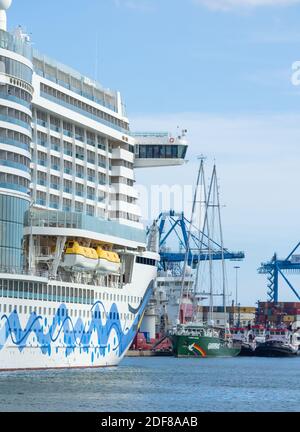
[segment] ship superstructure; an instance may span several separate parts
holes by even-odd
[[[120,93],[103,88],[100,84],[33,50],[28,37],[20,28],[12,34],[6,31],[6,19],[0,21],[0,195],[0,369],[76,367],[117,365],[128,349],[140,325],[153,288],[159,257],[158,250],[147,246],[146,233],[140,220],[141,213],[137,202],[138,194],[134,187],[135,139],[131,134]],[[11,2],[0,2],[2,15]]]

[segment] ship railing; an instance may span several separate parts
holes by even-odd
[[[47,278],[48,276],[48,272],[46,271],[36,271],[38,270],[30,271],[22,268],[5,266],[0,266],[0,272],[1,274],[20,275],[33,276]]]

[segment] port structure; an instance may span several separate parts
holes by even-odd
[[[176,212],[171,210],[168,212],[164,212],[160,214],[156,222],[159,229],[159,245],[161,260],[159,265],[161,270],[165,271],[170,270],[174,273],[180,275],[181,271],[181,264],[185,261],[187,250],[189,250],[187,262],[192,268],[196,268],[199,261],[204,261],[209,260],[209,252],[212,260],[224,260],[241,261],[246,257],[243,251],[233,252],[223,248],[215,241],[209,238],[206,234],[190,223],[183,212]],[[179,241],[179,251],[175,251],[167,245],[172,238],[172,236]],[[190,240],[189,246],[189,232],[191,229]]]
[[[300,246],[300,241],[285,259],[278,259],[276,252],[271,260],[266,263],[262,263],[258,270],[258,274],[266,274],[268,281],[268,298],[270,302],[278,303],[279,299],[279,282],[281,278],[284,281],[296,296],[299,301],[300,299],[300,295],[289,280],[286,275],[289,274],[300,274],[300,255],[295,254]]]

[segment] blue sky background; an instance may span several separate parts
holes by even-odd
[[[34,46],[44,53],[100,81],[106,87],[120,90],[125,99],[133,130],[169,130],[175,133],[177,125],[189,129],[190,148],[188,155],[189,164],[179,168],[142,170],[137,172],[137,182],[149,186],[155,180],[156,184],[192,184],[195,180],[197,165],[196,156],[203,152],[206,156],[209,169],[216,158],[221,186],[222,201],[226,206],[223,211],[224,231],[226,246],[234,250],[245,250],[247,257],[240,270],[240,301],[252,305],[257,299],[266,300],[266,278],[255,272],[261,261],[270,259],[275,250],[284,257],[300,238],[300,208],[299,197],[300,173],[300,89],[291,84],[292,63],[300,59],[300,0],[54,0],[50,1],[30,0],[14,0],[8,15],[10,29],[20,24],[31,34]],[[229,290],[234,290],[234,263],[228,263]],[[283,284],[280,296],[282,300],[295,299]],[[300,276],[292,281],[300,288]]]

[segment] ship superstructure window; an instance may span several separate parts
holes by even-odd
[[[68,199],[64,198],[63,201],[63,211],[65,211],[70,212],[72,208],[72,201]]]
[[[56,132],[59,132],[60,130],[60,119],[56,118],[57,117],[50,116],[50,129]]]
[[[0,97],[0,98],[4,98],[9,100],[16,101],[16,98],[18,103],[22,103],[25,106],[30,107],[31,101],[31,94],[24,90],[14,86],[8,85],[4,85],[6,86],[1,86]]]
[[[84,158],[84,149],[78,146],[76,146],[76,158],[81,159],[79,160],[84,160],[85,156]]]
[[[58,209],[59,207],[59,197],[55,195],[50,194],[50,198],[49,207],[54,209]]]
[[[36,110],[36,114],[37,124],[39,124],[41,126],[46,127],[47,125],[47,116],[45,112],[38,110]]]
[[[125,167],[131,169],[133,169],[133,164],[125,160],[113,160],[112,162],[112,166]]]
[[[58,152],[60,151],[60,139],[59,139],[55,137],[51,136],[50,140],[51,144],[51,149]]]
[[[27,66],[15,60],[8,58],[9,57],[0,56],[0,61],[5,67],[5,73],[12,76],[23,80],[29,83],[31,82],[32,78],[32,70]]]
[[[24,149],[28,150],[29,146],[30,146],[31,140],[27,135],[22,134],[22,133],[7,129],[3,128],[0,128],[0,139],[3,144],[6,143],[8,144],[13,143],[13,145],[17,146]]]
[[[105,175],[101,173],[99,173],[98,176],[98,181],[100,185],[105,185],[106,183],[106,175]]]
[[[64,182],[63,191],[70,194],[71,192],[72,194],[72,182],[68,180],[65,179]]]
[[[73,129],[72,124],[64,121],[63,124],[63,133],[67,136],[72,137],[73,133]]]
[[[63,142],[64,154],[68,156],[72,156],[72,144],[66,141]]]
[[[104,168],[106,168],[106,158],[103,156],[99,156],[98,159],[98,166]]]
[[[37,131],[37,144],[43,146],[43,147],[47,147],[48,142],[48,138],[47,134],[44,133],[40,131]]]
[[[37,154],[37,164],[42,166],[46,166],[47,156],[45,153],[38,151]]]
[[[119,177],[112,177],[111,180],[113,184],[124,184],[128,186],[132,186],[134,185],[134,181],[130,179],[121,176]]]
[[[76,165],[76,177],[83,179],[84,177],[84,170],[83,166],[80,165]]]
[[[64,160],[64,173],[67,174],[71,175],[72,173],[72,162]]]
[[[135,204],[137,200],[138,199],[122,194],[112,194],[111,196],[111,200],[114,201],[121,201],[126,202],[131,204]]]
[[[90,187],[88,187],[87,190],[87,198],[90,200],[94,200],[95,198],[95,189]]]
[[[90,151],[87,151],[87,162],[91,164],[95,164],[95,153]]]
[[[75,128],[75,136],[76,140],[82,141],[83,143],[84,139],[84,130],[82,128],[76,127]]]
[[[139,222],[140,220],[139,216],[127,212],[119,211],[112,211],[111,214],[111,218],[116,219],[122,219],[134,222]]]
[[[94,133],[87,131],[86,135],[87,143],[88,144],[94,147],[96,146],[96,137],[95,133]]]
[[[51,175],[50,180],[50,187],[53,189],[59,190],[60,182],[60,177],[55,176]]]
[[[15,119],[15,123],[27,128],[29,128],[29,123],[31,123],[31,117],[26,114],[23,112],[16,109],[0,106],[0,113],[1,119],[5,121],[12,122],[12,119]]]
[[[87,180],[91,182],[95,182],[95,171],[89,168],[87,170]]]
[[[18,280],[10,280],[0,279],[0,297],[31,300],[46,301],[50,301],[62,303],[71,303],[94,304],[94,291],[90,289],[78,289],[62,286],[53,286],[38,282],[30,282]],[[30,306],[31,310],[37,311],[37,307]],[[27,313],[27,305],[24,309],[24,313]],[[53,309],[53,314],[55,313],[56,309]],[[51,309],[49,309],[49,314],[51,314]],[[41,309],[39,309],[39,313],[41,313]]]
[[[46,173],[39,171],[37,173],[37,184],[42,186],[46,186],[47,184],[47,177]]]
[[[24,167],[27,172],[28,170],[30,165],[28,157],[23,156],[16,153],[0,150],[0,164],[5,162],[8,163],[8,166],[10,166],[14,167],[18,169],[24,169]],[[13,165],[9,165],[10,161]]]
[[[51,156],[51,169],[59,171],[60,169],[60,159],[54,156]]]
[[[156,266],[156,262],[155,260],[142,257],[136,257],[136,263],[141,264],[152,266]]]
[[[84,186],[81,184],[76,183],[76,187],[75,192],[77,196],[82,197],[83,197],[84,193]]]
[[[39,191],[37,191],[36,196],[36,204],[42,206],[46,206],[46,193]]]
[[[164,158],[171,159],[184,159],[187,151],[187,146],[181,145],[144,145],[140,144],[138,147],[138,152],[137,156],[142,159],[147,159],[145,158],[154,159]]]
[[[80,202],[75,201],[75,211],[79,213],[82,213],[83,211],[83,204]]]
[[[20,177],[14,174],[15,175],[4,173],[0,173],[0,187],[2,188],[6,188],[19,190],[27,193],[29,188],[30,182],[26,179],[22,177]]]

